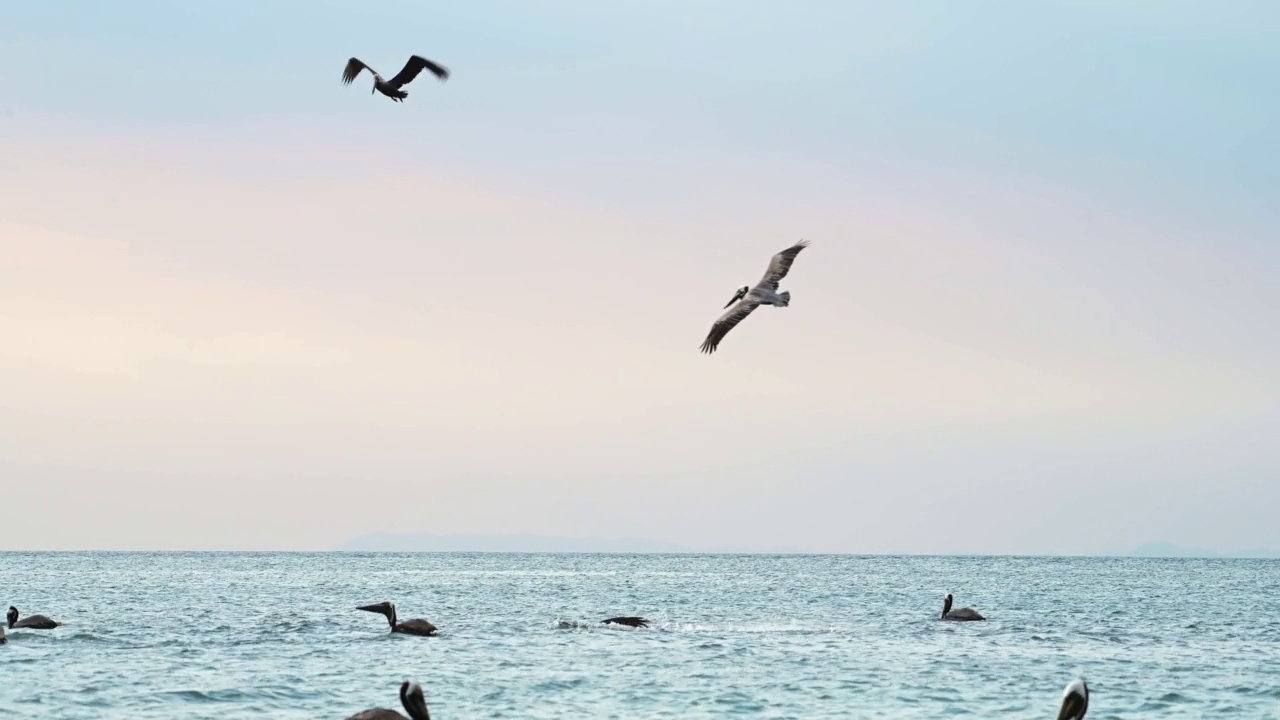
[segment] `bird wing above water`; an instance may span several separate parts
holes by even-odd
[[[718,345],[725,335],[750,314],[759,305],[758,301],[751,299],[749,295],[733,306],[715,322],[700,349],[704,353],[714,353]]]
[[[357,58],[351,57],[348,61],[343,72],[342,79],[344,84],[349,84],[358,76],[360,72],[366,69],[375,75],[379,75],[376,71]]]
[[[375,708],[360,712],[347,718],[347,720],[404,720],[404,716],[400,713],[389,709],[381,708]]]
[[[787,274],[791,266],[798,255],[809,244],[806,240],[801,240],[794,245],[774,255],[765,274],[756,287],[766,287],[770,290],[776,291],[780,282]]]
[[[601,622],[608,624],[616,624],[634,627],[648,627],[649,621],[643,617],[633,616],[621,616],[607,619]]]
[[[418,635],[432,635],[436,634],[437,630],[436,626],[424,619],[413,619],[399,623],[396,627],[396,631],[402,633]]]
[[[399,73],[389,80],[387,84],[393,88],[397,89],[413,81],[423,69],[428,69],[442,81],[449,77],[449,71],[444,67],[420,56],[413,54]]]
[[[14,623],[13,628],[42,629],[54,629],[61,624],[46,616],[37,614],[25,617]]]

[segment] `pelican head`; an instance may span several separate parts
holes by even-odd
[[[377,613],[384,615],[392,627],[395,627],[396,615],[396,611],[394,603],[388,601],[356,607],[359,610]]]
[[[727,308],[745,297],[749,290],[749,286],[743,286],[737,290],[734,296],[724,307]]]
[[[952,594],[949,593],[945,595],[944,602],[944,606],[942,612],[942,617],[945,618],[947,614],[950,610],[952,606],[953,602]]]
[[[6,616],[8,627],[12,628],[16,622],[19,616],[19,612],[17,608],[13,606],[9,606]]]
[[[1066,686],[1057,720],[1083,720],[1088,708],[1089,692],[1086,682],[1082,679],[1077,679]]]

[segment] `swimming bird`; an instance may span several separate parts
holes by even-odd
[[[423,69],[429,70],[442,81],[448,80],[449,72],[445,67],[417,55],[412,55],[399,73],[389,80],[384,80],[381,75],[357,58],[353,57],[349,59],[345,67],[342,78],[344,84],[350,84],[362,70],[368,69],[375,79],[371,94],[376,91],[400,103],[408,94],[400,88],[413,81]]]
[[[19,612],[16,607],[10,606],[7,612],[7,623],[9,628],[48,629],[53,629],[57,627],[61,624],[44,615],[37,614],[19,620]]]
[[[774,255],[764,276],[754,287],[744,286],[738,289],[725,308],[733,307],[715,322],[700,349],[702,353],[714,353],[724,336],[760,305],[772,305],[778,307],[788,307],[790,299],[789,291],[777,292],[779,283],[787,274],[792,264],[801,250],[808,246],[807,241],[801,240],[794,245]]]
[[[603,620],[602,624],[614,624],[623,625],[635,628],[645,627],[646,629],[649,625],[649,621],[643,617],[633,616],[620,616]]]
[[[362,606],[356,609],[383,614],[388,620],[392,633],[400,633],[421,636],[431,636],[437,634],[436,626],[424,619],[413,619],[402,622],[397,622],[397,616],[395,604],[388,601]]]
[[[421,687],[416,683],[404,681],[400,688],[400,700],[410,720],[430,720],[430,718]],[[383,708],[373,708],[351,716],[346,720],[404,720],[404,716],[395,711]]]
[[[5,635],[4,627],[0,625],[0,644],[4,644],[8,641]]]
[[[1088,709],[1089,693],[1086,682],[1082,679],[1077,679],[1066,686],[1057,720],[1083,720]]]
[[[941,618],[943,620],[966,621],[979,621],[986,619],[976,611],[970,608],[962,608],[952,611],[953,598],[951,594],[947,593],[944,599],[944,606]]]

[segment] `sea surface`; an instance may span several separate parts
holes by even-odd
[[[399,709],[397,689],[404,678],[422,683],[433,718],[688,718],[711,717],[1055,718],[1063,687],[1083,675],[1092,689],[1089,718],[1280,718],[1280,561],[1272,560],[744,555],[117,553],[0,553],[0,602],[66,622],[53,631],[13,630],[0,650],[0,717],[52,719],[341,718],[375,705]],[[441,628],[437,638],[390,635],[384,619],[354,607],[386,599],[397,602],[402,618],[425,617]],[[987,622],[955,623],[937,620],[947,591],[989,617]],[[651,629],[605,627],[594,621],[624,613],[650,617]],[[561,621],[585,623],[583,628],[562,629]]]

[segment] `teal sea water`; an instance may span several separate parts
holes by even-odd
[[[54,631],[13,630],[0,650],[0,718],[341,718],[374,705],[398,709],[398,683],[409,678],[422,683],[433,718],[573,718],[715,717],[1054,718],[1063,686],[1074,677],[1085,676],[1091,687],[1090,718],[1280,718],[1280,561],[1069,558],[688,555],[0,553],[0,601],[66,622]],[[442,629],[438,638],[392,636],[380,616],[356,611],[354,606],[385,599],[397,601],[403,618],[425,617]],[[946,591],[988,616],[986,623],[946,623],[936,620]],[[588,626],[562,630],[560,621],[592,621],[619,614],[643,614],[655,622],[651,630]]]

